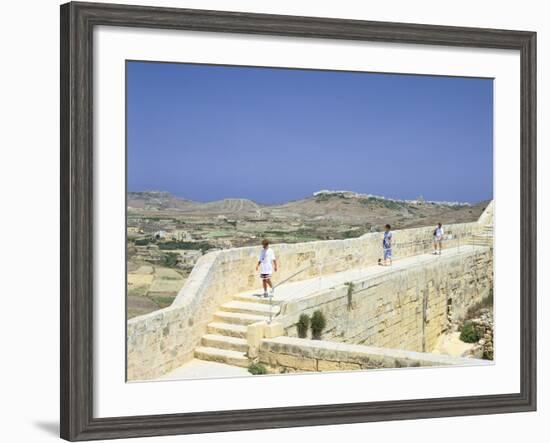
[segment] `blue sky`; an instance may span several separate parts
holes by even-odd
[[[425,199],[475,202],[493,197],[493,81],[484,79],[325,71],[139,62],[127,62],[127,135],[128,191],[164,190],[181,197],[199,201],[210,201],[225,198],[248,198],[261,203],[276,203],[303,198],[320,189],[346,190],[409,199],[422,195]]]

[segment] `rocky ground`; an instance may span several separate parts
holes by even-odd
[[[453,332],[448,332],[441,335],[435,347],[432,351],[433,353],[450,355],[457,357],[468,355],[470,354],[475,345],[474,344],[466,343],[460,340],[460,332],[452,331]]]
[[[489,309],[489,307],[480,309],[478,313],[474,318],[471,318],[466,321],[472,323],[477,331],[479,336],[481,337],[471,350],[470,355],[476,358],[481,358],[489,360],[493,360],[494,356],[494,345],[493,341],[494,321],[492,305]]]
[[[493,360],[494,356],[493,331],[494,331],[493,306],[488,306],[476,309],[474,313],[469,313],[466,320],[453,325],[447,333],[442,334],[436,346],[432,352],[460,357],[466,357],[490,360]],[[466,323],[471,323],[474,327],[477,333],[480,338],[474,343],[466,343],[460,339],[460,331]]]

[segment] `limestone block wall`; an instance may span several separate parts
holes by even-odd
[[[170,307],[130,319],[127,323],[127,380],[141,380],[155,378],[179,366],[192,358],[194,351],[218,307],[237,293],[259,288],[259,281],[255,269],[260,247],[246,247],[213,252],[202,257],[198,260],[189,278]],[[382,233],[368,233],[359,238],[343,240],[322,241],[294,244],[279,244],[273,246],[279,263],[279,271],[274,277],[275,283],[287,280],[295,281],[354,268],[374,265],[381,256]],[[431,249],[432,227],[394,231],[394,255],[395,259],[420,253]],[[466,243],[471,235],[482,231],[482,224],[478,222],[446,225],[446,233],[449,237],[445,243],[450,246]]]
[[[130,319],[127,323],[127,379],[131,381],[155,378],[179,366],[192,358],[194,349],[200,342],[202,329],[199,325],[210,320],[210,311],[223,302],[223,291],[219,291],[218,283],[214,277],[219,254],[217,252],[200,257],[185,286],[193,296],[187,298],[180,303],[148,314]]]
[[[415,351],[428,352],[433,349],[439,336],[449,326],[448,313],[455,318],[461,318],[469,306],[486,298],[492,287],[493,274],[492,270],[493,256],[491,247],[465,247],[460,253],[441,257],[430,263],[415,264],[400,270],[389,269],[386,273],[356,281],[350,297],[347,284],[286,303],[277,321],[283,324],[286,335],[293,337],[297,335],[296,324],[301,313],[311,315],[316,310],[321,310],[327,319],[327,325],[322,337],[325,340]]]
[[[258,357],[260,362],[278,370],[297,371],[333,371],[386,368],[428,366],[467,365],[487,365],[491,362],[476,359],[452,357],[447,355],[417,352],[368,346],[339,343],[321,340],[302,339],[289,337],[280,337],[261,340]]]

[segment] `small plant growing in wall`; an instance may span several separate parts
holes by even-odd
[[[323,313],[319,309],[313,313],[311,320],[311,328],[312,338],[318,340],[321,338],[322,331],[326,326],[326,319]]]
[[[353,282],[348,282],[344,284],[347,286],[347,309],[350,310],[354,309],[353,298],[353,292],[355,288],[355,286]]]
[[[310,324],[310,317],[306,314],[304,313],[300,315],[297,325],[297,329],[298,337],[301,338],[306,338],[307,336],[307,332],[309,328]]]
[[[461,329],[460,340],[467,343],[473,343],[477,342],[480,338],[479,332],[477,330],[474,324],[470,322],[466,322]]]
[[[267,374],[267,370],[265,366],[263,364],[259,363],[253,363],[248,366],[248,371],[253,375],[262,375]]]

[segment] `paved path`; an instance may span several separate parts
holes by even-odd
[[[216,362],[194,359],[167,374],[158,378],[157,380],[179,380],[186,379],[209,378],[214,378],[231,377],[251,375],[246,368]]]
[[[464,246],[444,249],[441,255],[435,255],[431,253],[418,255],[395,260],[391,266],[384,266],[376,265],[363,268],[358,268],[295,282],[284,283],[280,287],[276,287],[273,301],[285,301],[308,296],[317,292],[332,288],[350,282],[369,277],[373,277],[423,264],[427,264],[438,261],[441,257],[455,256],[457,257],[469,255],[474,251],[484,252],[488,247],[482,246],[462,245]],[[257,290],[249,291],[237,295],[250,296],[261,296],[262,291],[260,287]],[[274,284],[277,285],[277,274],[275,273],[273,280]]]

